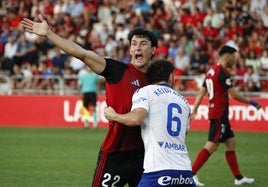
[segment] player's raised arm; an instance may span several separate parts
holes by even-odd
[[[39,18],[40,22],[36,22],[25,18],[21,21],[22,26],[24,27],[26,32],[34,33],[40,36],[46,37],[53,42],[56,46],[70,55],[75,57],[81,60],[95,72],[100,73],[104,70],[105,66],[105,59],[101,56],[92,51],[86,50],[74,42],[71,41],[63,38],[54,33],[49,27],[49,26],[45,19],[40,15],[39,14]]]

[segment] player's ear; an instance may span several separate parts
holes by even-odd
[[[152,52],[152,56],[154,56],[156,49],[156,47],[152,47],[151,52]]]
[[[173,87],[174,79],[174,73],[172,73],[174,72],[170,73],[168,81],[168,84],[172,87]]]

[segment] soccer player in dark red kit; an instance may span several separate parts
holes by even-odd
[[[194,105],[192,110],[191,119],[195,118],[198,108],[204,96],[208,93],[209,101],[209,111],[208,115],[210,124],[208,138],[208,140],[203,148],[199,152],[196,158],[193,163],[192,168],[195,183],[199,186],[204,186],[204,184],[200,182],[196,174],[203,165],[209,158],[213,152],[215,152],[220,143],[225,143],[225,154],[226,160],[230,168],[235,179],[234,182],[235,185],[250,184],[254,182],[254,178],[248,178],[242,175],[239,168],[235,151],[235,140],[234,133],[231,127],[230,122],[228,118],[229,102],[229,95],[237,101],[252,105],[258,109],[262,108],[256,101],[248,99],[235,92],[232,86],[230,78],[231,71],[235,68],[236,64],[236,59],[235,54],[238,50],[237,46],[233,44],[231,45],[225,45],[220,48],[219,53],[219,63],[209,70],[208,71],[201,89],[195,100]]]
[[[135,28],[127,35],[130,43],[130,48],[131,62],[126,64],[107,58],[105,58],[92,51],[84,49],[72,41],[64,39],[53,32],[49,27],[44,18],[40,14],[39,18],[40,22],[35,22],[25,18],[21,22],[26,31],[37,35],[46,37],[51,41],[59,48],[82,61],[96,73],[105,77],[106,81],[106,101],[107,105],[112,107],[119,113],[126,113],[131,110],[132,96],[135,90],[148,84],[148,80],[146,74],[147,67],[155,52],[157,45],[157,38],[153,32],[139,28]],[[128,127],[122,124],[115,122],[111,122],[109,125],[109,130],[99,152],[97,164],[92,185],[94,187],[112,187],[110,186],[120,187],[128,184],[129,187],[136,187],[143,171],[144,148],[140,132],[140,127]]]

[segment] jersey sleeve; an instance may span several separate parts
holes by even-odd
[[[232,87],[232,85],[231,81],[230,76],[229,76],[225,73],[223,69],[221,69],[220,73],[219,71],[218,79],[221,85],[226,89],[228,89]]]
[[[100,75],[105,77],[106,81],[109,83],[116,83],[120,81],[123,75],[125,70],[127,67],[127,65],[123,63],[112,59],[106,58],[105,57],[106,63],[106,65],[104,70]]]
[[[131,110],[133,110],[137,108],[144,108],[147,112],[149,109],[149,97],[147,93],[145,88],[147,88],[145,87],[140,89],[137,89],[135,92],[132,97],[132,106]]]

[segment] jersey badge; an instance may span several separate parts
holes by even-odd
[[[228,79],[226,79],[226,83],[229,87],[231,85],[231,81],[228,77]]]

